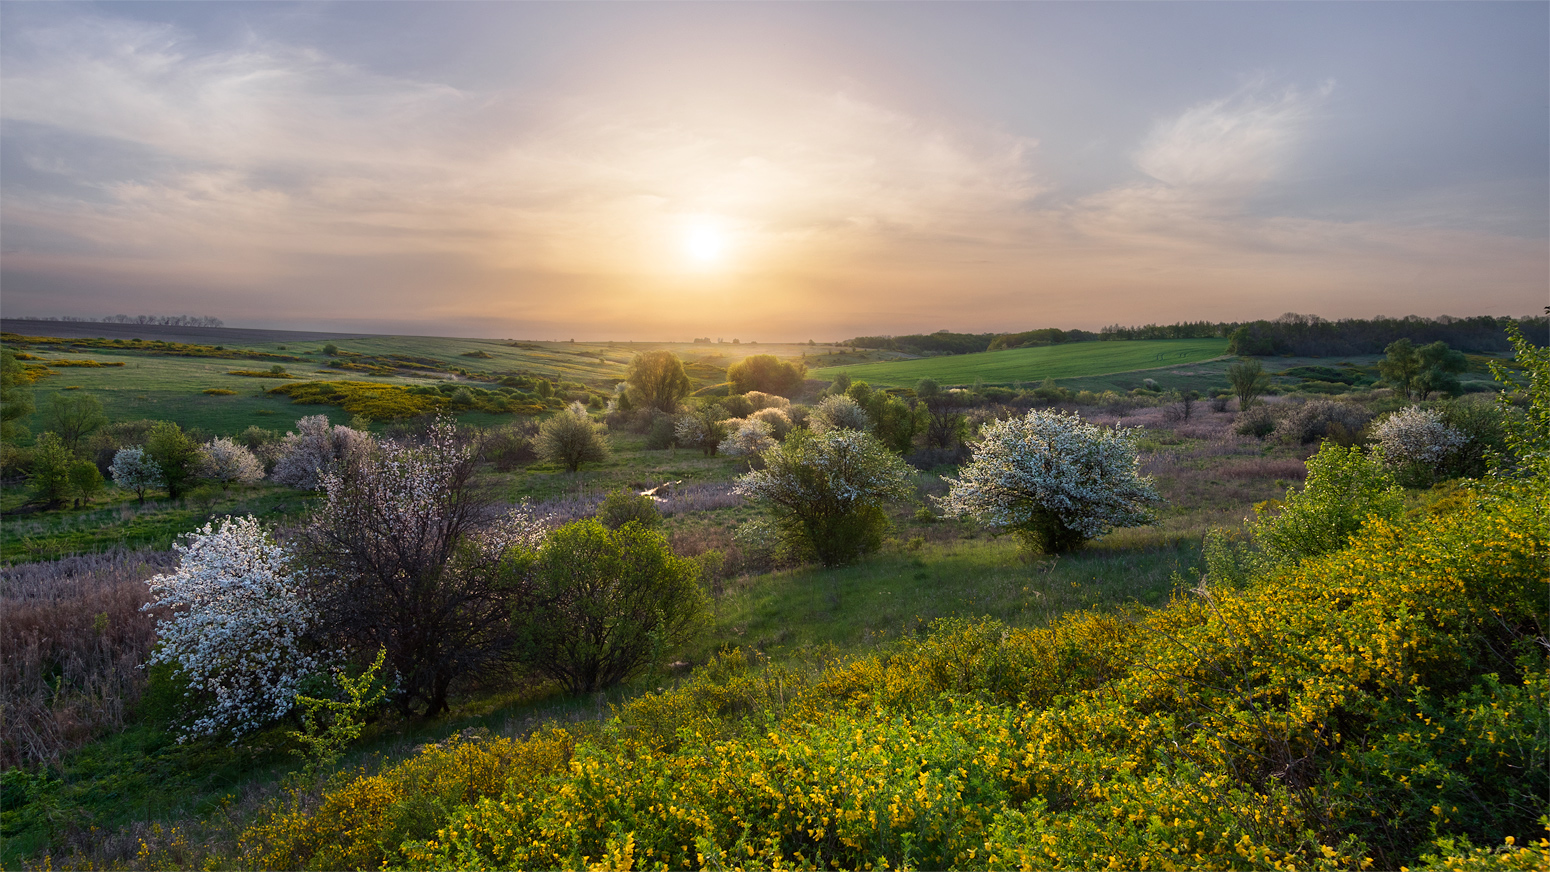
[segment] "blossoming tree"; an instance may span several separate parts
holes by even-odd
[[[1116,527],[1138,526],[1153,522],[1148,507],[1161,501],[1150,478],[1141,475],[1132,430],[1104,428],[1086,422],[1075,414],[1036,409],[1023,417],[994,422],[985,427],[974,455],[957,479],[948,479],[950,491],[940,502],[949,517],[972,517],[992,527],[1016,532],[1032,550],[1049,553],[1068,552]]]
[[[172,663],[187,681],[196,709],[182,737],[208,736],[227,730],[240,736],[285,715],[292,707],[302,680],[320,668],[316,658],[306,650],[303,640],[314,614],[290,554],[274,542],[253,517],[227,518],[215,525],[208,524],[189,535],[187,544],[174,545],[182,557],[177,571],[149,579],[151,600],[143,609],[170,608],[171,616],[158,622],[158,645],[148,663]]]
[[[110,467],[110,474],[115,485],[127,491],[134,491],[140,503],[144,503],[144,495],[147,490],[163,488],[165,483],[160,466],[145,454],[144,450],[138,447],[125,447],[117,451]]]
[[[203,447],[200,469],[201,477],[219,482],[225,490],[233,482],[249,483],[261,480],[264,476],[263,464],[251,451],[227,438],[220,437],[212,440]]]
[[[451,681],[510,656],[510,609],[514,592],[503,558],[513,546],[535,547],[547,528],[524,507],[502,515],[496,512],[493,496],[475,483],[476,446],[459,438],[453,421],[440,420],[422,445],[385,444],[320,477],[324,500],[300,537],[300,549],[309,566],[309,586],[320,610],[320,632],[344,649],[365,656],[385,647],[388,667],[397,676],[397,706],[407,715],[422,703],[427,716],[445,711]]]

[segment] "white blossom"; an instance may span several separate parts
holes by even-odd
[[[730,456],[758,456],[776,444],[772,427],[766,421],[752,417],[745,419],[735,419],[724,422],[730,434],[720,443],[719,451]]]
[[[128,447],[117,450],[110,468],[110,474],[115,484],[125,490],[133,491],[143,500],[145,490],[165,488],[165,480],[160,466],[145,454],[141,447]]]
[[[1440,412],[1412,406],[1391,414],[1373,429],[1373,435],[1387,463],[1394,466],[1409,463],[1438,464],[1468,442],[1468,436],[1444,423]]]
[[[180,567],[171,574],[155,576],[148,581],[152,601],[142,609],[171,608],[172,616],[157,623],[159,643],[148,662],[175,664],[189,684],[191,697],[203,706],[185,730],[183,738],[216,734],[225,728],[240,736],[281,717],[291,709],[302,680],[319,669],[319,662],[303,649],[303,639],[313,616],[304,588],[287,551],[274,543],[253,517],[221,519],[218,529],[208,524],[189,535],[188,544],[174,546],[181,555]]]
[[[1025,416],[986,424],[972,460],[962,470],[959,479],[948,479],[950,492],[938,501],[949,517],[973,517],[994,528],[1028,531],[1053,520],[1062,536],[1090,540],[1115,527],[1144,525],[1152,520],[1145,506],[1161,501],[1150,479],[1140,475],[1133,430],[1105,428],[1086,423],[1076,414],[1036,409]]]
[[[278,483],[305,490],[317,490],[320,473],[353,456],[358,451],[369,447],[373,442],[369,435],[342,425],[331,425],[324,414],[302,418],[297,423],[297,433],[286,433],[282,445],[282,456],[276,464],[271,477]]]
[[[220,482],[224,487],[232,482],[247,483],[258,481],[264,477],[263,464],[251,451],[227,438],[221,437],[208,442],[201,450],[202,455],[200,473],[202,477]]]
[[[870,428],[871,423],[866,411],[853,399],[848,396],[841,394],[824,398],[810,416],[808,426],[813,431],[819,433],[835,430],[846,429],[856,431],[865,431]]]

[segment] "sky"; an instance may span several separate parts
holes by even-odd
[[[211,314],[234,326],[545,339],[660,340],[706,337],[774,342],[947,330],[974,332],[1268,318],[1290,311],[1331,317],[1535,314],[1550,298],[1550,2],[1227,3],[1118,2],[72,3],[0,2],[0,311],[7,316]]]

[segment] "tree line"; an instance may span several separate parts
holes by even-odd
[[[1327,320],[1315,315],[1287,313],[1275,319],[1250,321],[1195,321],[1135,326],[1109,325],[1096,332],[1077,329],[1043,328],[1014,333],[953,333],[948,331],[897,336],[860,336],[841,342],[852,347],[890,350],[913,354],[958,354],[1089,341],[1161,339],[1228,338],[1230,353],[1245,356],[1295,355],[1319,357],[1382,353],[1392,343],[1404,338],[1419,346],[1440,342],[1463,352],[1496,353],[1512,350],[1505,328],[1515,324],[1536,347],[1550,344],[1550,320],[1543,316],[1518,318],[1485,316],[1458,318],[1447,316]]]

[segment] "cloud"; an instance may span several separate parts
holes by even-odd
[[[1307,94],[1291,87],[1274,94],[1262,81],[1246,86],[1231,96],[1198,104],[1172,119],[1154,126],[1135,158],[1138,169],[1171,188],[1198,196],[1217,197],[1242,197],[1283,173],[1307,125],[1315,118],[1316,110],[1333,89],[1333,82]]]

